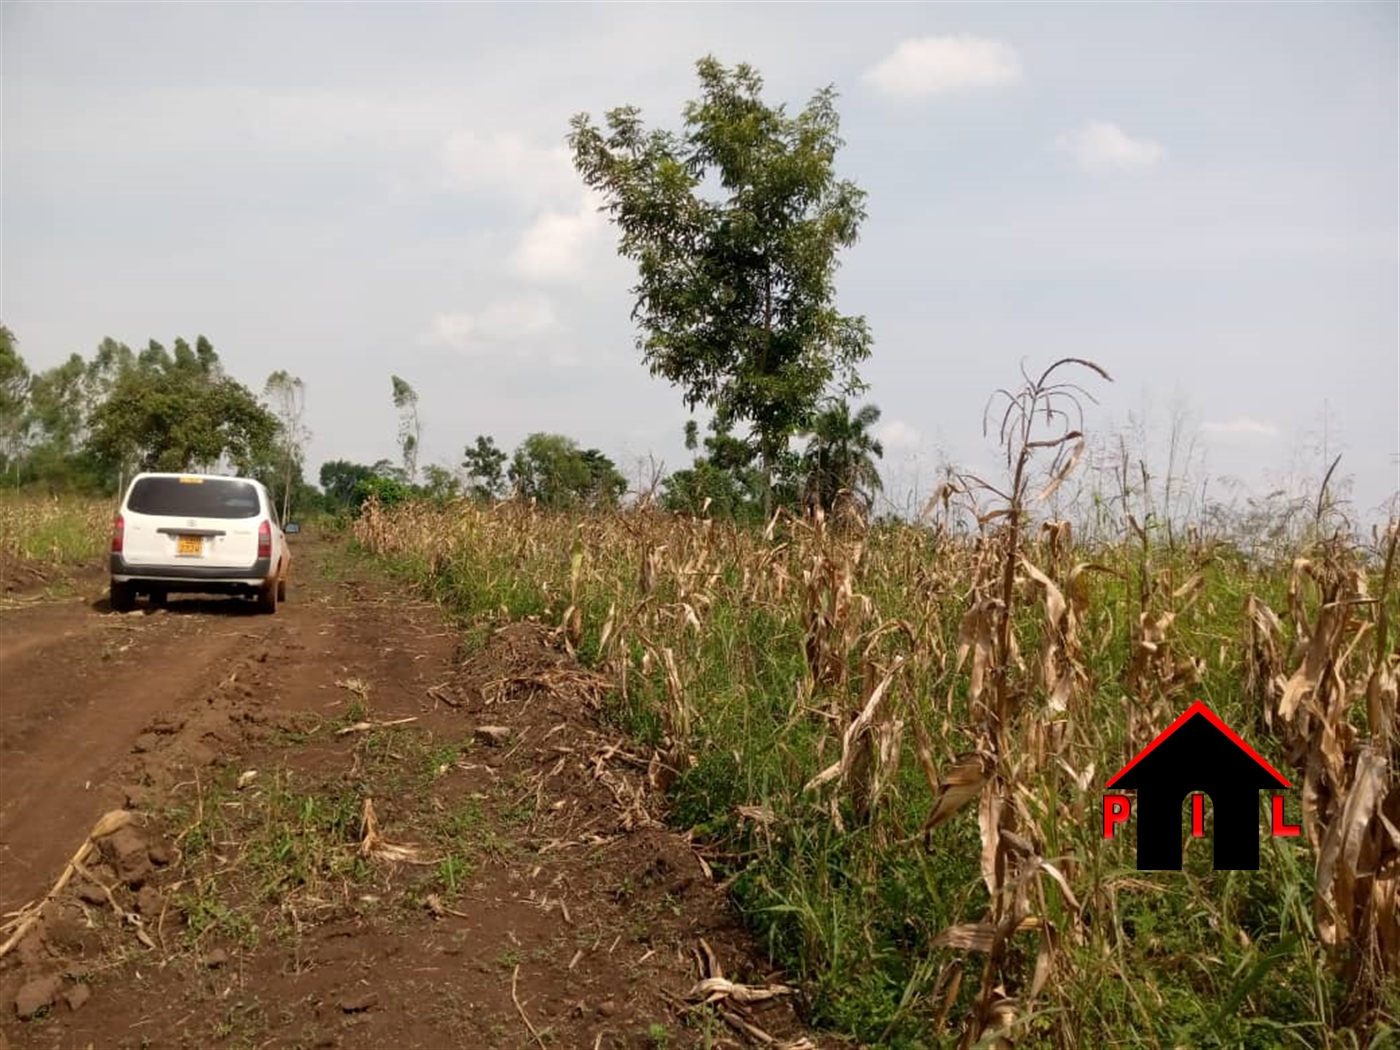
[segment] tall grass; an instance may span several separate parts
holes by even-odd
[[[618,727],[655,748],[674,825],[692,831],[766,948],[802,987],[810,1020],[870,1044],[897,1046],[1351,1047],[1384,1045],[1395,1036],[1400,939],[1396,764],[1395,527],[1369,553],[1326,532],[1294,561],[1245,560],[1223,544],[1156,546],[1123,497],[1123,538],[1086,549],[1062,522],[1038,522],[1034,497],[1074,468],[1075,433],[1052,445],[1032,424],[1007,438],[1015,479],[998,493],[965,479],[941,495],[974,502],[981,529],[960,535],[937,513],[929,524],[877,526],[777,517],[765,533],[641,508],[611,516],[548,514],[524,505],[369,508],[353,527],[357,543],[394,564],[474,624],[530,615],[557,626],[561,641],[618,683],[610,712]],[[1290,794],[1288,819],[1305,823],[1302,838],[1264,838],[1259,871],[1214,872],[1207,840],[1187,840],[1183,872],[1137,872],[1131,835],[1101,837],[1102,783],[1196,698],[1204,701],[1304,789]]]

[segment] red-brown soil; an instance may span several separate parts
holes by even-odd
[[[300,539],[289,602],[270,618],[235,600],[172,599],[167,609],[119,615],[106,610],[100,573],[75,576],[87,593],[76,599],[12,602],[0,610],[0,901],[6,942],[67,869],[71,878],[0,962],[0,1047],[636,1047],[818,1045],[797,1023],[790,995],[743,1005],[744,989],[712,982],[718,1001],[697,1007],[696,984],[714,973],[757,990],[782,982],[766,969],[695,849],[659,823],[644,753],[633,752],[598,714],[607,684],[577,668],[543,627],[514,623],[467,647],[439,612],[333,545]],[[104,813],[129,813],[127,826],[97,839],[78,867],[68,865]]]
[[[0,603],[7,603],[11,600],[19,602],[31,602],[71,591],[75,587],[93,587],[103,576],[103,566],[96,564],[66,564],[58,565],[38,562],[18,557],[6,551],[0,551]]]

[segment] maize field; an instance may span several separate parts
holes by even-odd
[[[79,497],[39,496],[6,493],[0,496],[0,592],[12,585],[28,585],[43,578],[50,570],[90,563],[107,549],[111,537],[113,501]]]
[[[548,513],[517,501],[368,507],[352,527],[356,544],[411,576],[473,628],[521,617],[547,624],[583,665],[614,683],[602,715],[651,749],[650,780],[789,981],[800,987],[810,1022],[869,1044],[906,1047],[1375,1047],[1394,1044],[1400,996],[1400,781],[1397,777],[1397,523],[1363,538],[1325,526],[1290,556],[1263,563],[1201,537],[1159,546],[1125,495],[1121,539],[1085,547],[1065,520],[1040,520],[1042,502],[1076,467],[1083,439],[1068,427],[1047,437],[1041,426],[1054,391],[1031,386],[1012,402],[1002,434],[1011,481],[1000,490],[976,478],[943,486],[920,524],[877,524],[777,514],[764,532],[638,506],[611,515]],[[1287,814],[1302,835],[1262,839],[1258,871],[1214,871],[1208,839],[1186,838],[1183,871],[1137,871],[1131,835],[1103,837],[1103,783],[1196,700],[1202,700],[1292,782]]]

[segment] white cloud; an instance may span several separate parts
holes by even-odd
[[[886,57],[866,72],[864,79],[879,92],[889,96],[907,98],[929,96],[968,90],[1003,87],[1019,81],[1022,74],[1020,59],[1016,50],[1004,42],[964,35],[916,38],[904,40]]]
[[[1063,134],[1057,140],[1057,147],[1072,156],[1082,169],[1089,171],[1104,171],[1118,169],[1149,168],[1159,163],[1165,157],[1165,149],[1160,143],[1149,138],[1133,138],[1112,122],[1094,121],[1075,131]]]
[[[544,282],[569,280],[581,276],[586,270],[588,248],[607,231],[607,220],[598,210],[602,198],[591,191],[582,194],[576,207],[571,211],[551,210],[539,215],[522,236],[510,260],[514,273],[525,280]]]
[[[487,350],[494,344],[526,340],[556,332],[561,328],[550,301],[543,296],[531,295],[500,301],[478,312],[460,312],[440,313],[434,316],[430,331],[424,339],[427,344],[448,346],[463,350]]]
[[[917,448],[922,440],[922,436],[918,430],[901,420],[891,420],[880,425],[876,430],[876,435],[888,453]]]
[[[1202,424],[1201,429],[1204,433],[1216,435],[1275,438],[1280,435],[1278,427],[1272,424],[1247,417],[1237,417],[1231,420],[1222,422],[1207,422]]]
[[[537,207],[558,204],[579,192],[583,184],[573,167],[565,146],[543,147],[518,135],[507,133],[480,135],[472,131],[457,131],[448,138],[442,149],[442,161],[451,187],[461,190],[507,196]]]

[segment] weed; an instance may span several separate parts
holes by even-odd
[[[459,746],[449,744],[439,746],[428,751],[425,757],[422,779],[425,784],[430,783],[447,774],[454,768],[457,759],[461,752]]]
[[[185,937],[187,946],[194,947],[211,934],[249,948],[257,944],[257,930],[250,916],[242,910],[230,906],[217,896],[212,882],[206,881],[197,886],[193,891],[180,893],[174,897],[174,902],[186,917]]]
[[[450,893],[456,894],[462,887],[466,879],[470,877],[471,867],[457,854],[449,854],[439,864],[437,868],[437,877],[440,884]]]

